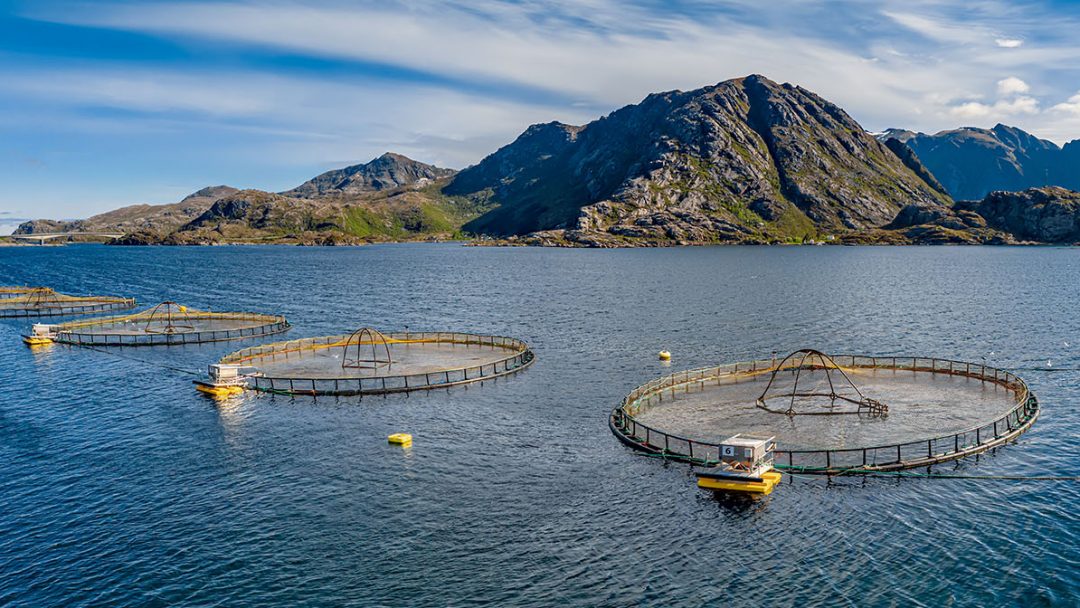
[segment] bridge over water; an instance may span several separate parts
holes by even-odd
[[[125,235],[123,233],[107,232],[64,232],[62,233],[44,233],[16,234],[8,235],[11,239],[24,242],[31,242],[43,245],[48,242],[63,239],[67,242],[73,241],[75,237],[119,238]]]

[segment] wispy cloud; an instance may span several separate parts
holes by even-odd
[[[179,48],[181,59],[156,62],[146,57],[95,57],[93,48],[74,61],[13,57],[0,63],[0,131],[7,135],[27,124],[45,125],[43,129],[105,132],[162,143],[153,153],[163,160],[185,153],[194,172],[199,160],[235,170],[246,155],[270,165],[261,187],[287,187],[281,166],[313,168],[365,159],[389,149],[450,166],[468,165],[514,137],[530,123],[555,119],[581,123],[655,91],[694,88],[753,72],[800,84],[840,104],[870,130],[898,126],[930,131],[956,127],[959,120],[984,126],[1003,119],[1060,142],[1080,136],[1080,123],[1072,118],[1080,67],[1079,12],[1028,1],[985,0],[961,5],[937,0],[801,0],[706,2],[637,0],[415,0],[407,3],[333,0],[110,2],[63,4],[46,1],[25,5],[24,17],[97,32],[165,41]]]

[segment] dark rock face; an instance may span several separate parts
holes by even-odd
[[[1030,189],[1020,192],[992,192],[980,202],[961,202],[957,207],[959,213],[973,212],[984,218],[988,226],[1012,235],[1016,240],[1049,243],[1080,243],[1080,193],[1056,187]]]
[[[569,148],[582,128],[555,122],[531,125],[514,141],[483,159],[479,164],[459,173],[445,190],[448,195],[464,195],[492,188],[500,197],[513,196],[515,183],[529,180],[528,174]]]
[[[925,182],[933,188],[944,195],[949,196],[947,189],[941,184],[937,180],[932,173],[921,161],[911,148],[905,144],[902,140],[893,138],[885,140],[886,147],[895,154],[908,168]]]
[[[257,190],[242,190],[218,200],[205,212],[197,218],[180,228],[180,232],[195,230],[199,228],[219,226],[223,224],[239,224],[255,229],[273,227],[287,229],[292,228],[302,230],[308,228],[309,218],[305,212],[309,206],[302,201],[280,195]]]
[[[1052,142],[1040,139],[1020,129],[999,124],[992,129],[963,128],[930,135],[892,129],[879,136],[883,139],[896,139],[906,144],[956,200],[979,200],[994,190],[1017,191],[1033,187],[1052,185],[1073,189],[1080,189],[1080,142],[1073,142],[1061,148]]]
[[[385,190],[408,185],[419,184],[451,176],[456,172],[454,170],[441,168],[416,161],[401,155],[388,152],[370,162],[327,172],[320,175],[291,190],[280,193],[285,196],[308,199],[329,196],[347,195]]]
[[[868,134],[839,107],[798,86],[778,84],[760,76],[752,76],[693,91],[655,94],[580,128],[554,123],[533,126],[515,141],[457,176],[447,192],[487,198],[500,206],[464,227],[469,231],[503,236],[555,230],[560,233],[542,235],[547,239],[564,238],[584,244],[607,244],[747,241],[768,242],[808,238],[823,232],[855,230],[885,225],[907,204],[942,208],[952,201],[917,175],[894,152]]]

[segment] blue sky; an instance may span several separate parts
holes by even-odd
[[[694,88],[754,72],[805,86],[844,107],[870,131],[895,126],[931,132],[961,126],[1015,125],[1062,144],[1080,135],[1080,3],[916,0],[895,1],[733,0],[728,2],[572,0],[364,2],[279,0],[259,2],[0,0],[0,223],[19,217],[77,218],[129,204],[173,202],[204,185],[218,184],[283,191],[328,168],[366,161],[388,150],[444,166],[462,168],[511,140],[531,123],[555,120],[581,124],[655,91]]]

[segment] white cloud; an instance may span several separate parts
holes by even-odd
[[[1067,102],[1063,102],[1056,105],[1051,108],[1052,111],[1071,114],[1078,116],[1080,116],[1080,91],[1076,94],[1069,98]]]
[[[1024,41],[1020,39],[1006,38],[998,38],[994,40],[998,47],[1005,48],[1017,48],[1021,47],[1024,43]]]
[[[366,81],[351,83],[323,79],[216,72],[185,73],[95,65],[81,70],[59,69],[8,73],[0,83],[0,92],[9,99],[23,99],[26,105],[23,117],[0,117],[0,126],[36,120],[52,129],[65,122],[68,128],[90,132],[156,133],[163,137],[189,130],[242,133],[259,141],[271,140],[276,144],[251,151],[263,155],[275,155],[299,164],[317,159],[367,160],[389,149],[416,156],[421,160],[459,168],[477,160],[531,123],[558,119],[575,123],[593,118],[589,111],[527,103],[468,94],[441,87]],[[79,108],[111,108],[139,113],[123,120],[82,117]]]
[[[1030,91],[1030,86],[1024,81],[1016,77],[1011,76],[998,81],[997,88],[999,95],[1006,96],[1027,93]]]
[[[1000,100],[991,105],[973,101],[964,103],[950,109],[950,114],[956,117],[964,119],[1000,119],[1020,115],[1034,115],[1039,113],[1039,102],[1031,97],[1021,96],[1014,99],[1006,100]]]

